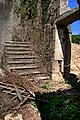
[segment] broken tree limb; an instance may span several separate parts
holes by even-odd
[[[16,92],[17,95],[20,101],[22,101],[22,98],[20,94],[16,85],[14,85]]]
[[[28,95],[28,96],[24,98],[22,102],[15,108],[18,109],[28,100],[28,99],[30,95]]]
[[[18,98],[20,101],[21,102],[22,102],[22,98],[27,98],[25,97],[29,96],[33,97],[33,95],[30,90],[29,92],[28,89],[26,91],[23,87],[15,86],[17,85],[12,85],[8,83],[0,82],[0,88],[2,92],[9,94],[14,96],[14,99],[18,97]]]

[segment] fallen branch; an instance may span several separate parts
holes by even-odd
[[[24,100],[15,108],[18,109],[28,100],[28,99],[30,95],[28,95],[28,96],[24,98]]]
[[[17,95],[20,101],[22,101],[22,97],[21,97],[17,87],[18,86],[14,85],[16,92]]]
[[[32,93],[31,92],[31,91],[26,90],[22,87],[19,87],[15,85],[12,85],[8,83],[0,82],[0,88],[3,93],[5,93],[15,96],[11,99],[13,100],[17,98],[18,98],[21,103],[20,104],[20,105],[24,104],[25,101],[29,98],[30,100],[30,96],[32,99],[32,96],[34,100],[34,97]]]

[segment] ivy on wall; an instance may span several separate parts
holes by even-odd
[[[19,17],[20,15],[21,19],[25,19],[25,17],[28,21],[30,18],[33,22],[36,16],[37,10],[37,0],[20,0],[20,6],[16,7],[16,10],[15,10]]]
[[[30,18],[33,22],[36,17],[37,13],[37,4],[38,0],[20,0],[20,4],[18,7],[17,5],[15,11],[20,18],[21,16],[21,19],[25,19],[25,17],[28,21]],[[47,21],[47,12],[49,5],[51,1],[52,0],[41,0],[42,14],[42,22],[44,25]],[[7,0],[11,2],[12,1],[13,3],[13,0]]]
[[[33,22],[37,14],[37,4],[38,0],[20,0],[20,4],[21,3],[19,7],[17,7],[16,12],[17,14],[21,16],[22,20],[23,19],[27,16],[27,19],[32,19]],[[47,12],[49,5],[51,1],[52,0],[41,0],[42,14],[42,22],[44,25],[47,21]]]
[[[42,23],[45,24],[46,23],[48,18],[47,17],[47,12],[49,5],[51,1],[52,0],[43,0],[41,1],[42,7]]]

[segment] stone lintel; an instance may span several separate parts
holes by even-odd
[[[67,26],[73,22],[79,20],[80,18],[80,14],[79,7],[75,7],[77,8],[74,8],[68,11],[63,14],[57,19],[56,19],[55,23],[58,25],[65,26]]]

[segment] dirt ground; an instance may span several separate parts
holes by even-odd
[[[12,113],[10,114],[14,114],[16,111],[17,114],[21,114],[23,119],[24,120],[41,120],[40,115],[38,111],[39,110],[37,110],[30,104],[23,105],[19,110],[14,109],[19,103],[19,102],[17,99],[13,100],[12,101],[12,96],[5,94],[0,91],[0,120],[4,120],[4,117],[9,114]]]
[[[15,96],[10,94],[4,93],[3,94],[3,89],[0,89],[0,120],[4,120],[4,118],[6,115],[11,113],[14,114],[16,110],[17,115],[18,114],[21,114],[23,119],[24,120],[41,120],[40,115],[37,109],[32,106],[29,102],[29,101],[28,99],[28,104],[23,103],[25,104],[21,105],[19,109],[17,109],[17,107],[20,103],[20,101],[17,97],[14,99]],[[33,96],[33,92],[34,94],[36,90],[37,92],[37,87],[36,89],[34,82],[32,85],[32,82],[26,81],[28,79],[21,76],[16,75],[18,74],[9,73],[8,75],[0,76],[0,82],[9,83],[7,84],[12,84],[14,87],[14,83],[15,84],[22,87],[23,85],[24,87],[24,88],[28,89],[31,93]],[[21,81],[25,81],[26,82],[21,82]],[[27,88],[26,86],[27,84]]]

